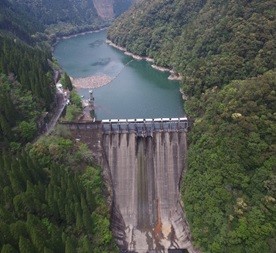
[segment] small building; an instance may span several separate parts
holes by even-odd
[[[56,88],[61,89],[63,87],[61,83],[57,83],[56,86]]]

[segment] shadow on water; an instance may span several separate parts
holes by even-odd
[[[96,40],[90,43],[89,44],[90,48],[91,46],[92,48],[102,46],[100,45],[104,44],[104,40]]]
[[[98,61],[94,62],[91,64],[89,65],[92,66],[104,66],[110,63],[111,59],[112,58],[100,58]]]
[[[153,85],[160,88],[164,89],[168,89],[175,90],[175,87],[179,87],[179,85],[176,81],[168,80],[169,73],[163,72],[158,71],[152,68],[150,63],[143,61],[133,61],[127,66],[130,68],[138,75],[140,76],[140,78],[146,80],[144,81],[150,80]]]

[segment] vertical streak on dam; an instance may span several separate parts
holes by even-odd
[[[103,159],[103,166],[110,176],[113,190],[113,231],[119,246],[122,250],[141,253],[152,252],[168,252],[168,249],[186,249],[190,252],[196,252],[193,248],[191,244],[190,236],[180,201],[179,185],[182,173],[184,169],[186,149],[186,132],[164,132],[154,132],[152,136],[144,137],[139,137],[134,133],[114,133],[102,135]]]

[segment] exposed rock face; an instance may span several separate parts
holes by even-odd
[[[98,14],[101,18],[105,20],[109,20],[113,18],[114,18],[114,9],[113,11],[114,0],[93,0],[93,2]]]
[[[140,1],[142,0],[93,0],[94,6],[97,11],[98,16],[102,18],[104,20],[110,20],[126,11],[131,5]]]
[[[164,133],[154,133],[153,137],[137,137],[134,133],[124,134],[104,134],[102,143],[104,152],[103,168],[110,172],[113,190],[113,230],[118,243],[121,249],[126,251],[142,253],[149,252],[166,252],[170,248],[176,248],[187,249],[191,253],[197,252],[192,246],[190,240],[190,236],[180,201],[179,184],[184,167],[184,163],[186,150],[186,133],[182,132]]]

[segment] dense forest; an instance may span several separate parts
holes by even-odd
[[[239,252],[243,253],[274,252],[276,248],[275,231],[275,185],[276,181],[275,170],[276,161],[275,156],[275,112],[276,104],[275,81],[275,71],[268,71],[263,75],[245,80],[235,80],[221,90],[215,89],[206,91],[202,98],[206,107],[203,116],[197,119],[189,136],[188,169],[182,188],[185,207],[192,230],[192,233],[197,245],[205,252]]]
[[[64,0],[55,1],[51,0],[45,1],[27,1],[13,0],[9,0],[12,4],[16,4],[28,12],[30,12],[35,15],[36,18],[43,24],[48,25],[55,24],[59,22],[64,22],[75,23],[75,25],[79,25],[87,23],[92,23],[99,19],[97,12],[93,4],[93,0],[83,1],[74,0],[70,1]]]
[[[29,145],[24,149],[16,154],[5,151],[0,152],[0,189],[1,193],[0,206],[0,253],[12,252],[29,253],[41,252],[92,253],[106,253],[117,252],[109,226],[109,209],[106,202],[106,195],[101,176],[101,170],[94,166],[91,151],[82,143],[77,144],[69,137],[64,129],[58,129],[56,135],[42,138],[33,145]],[[61,137],[58,133],[62,133]]]
[[[54,68],[56,64],[53,60],[49,45],[49,36],[43,32],[48,26],[46,20],[38,19],[37,13],[22,5],[38,3],[40,1],[20,1],[14,5],[15,1],[1,0],[0,5],[0,190],[1,194],[0,203],[0,253],[15,252],[27,253],[38,252],[78,252],[85,253],[95,252],[103,253],[118,252],[113,240],[110,228],[108,194],[102,179],[101,170],[94,163],[92,154],[86,146],[80,142],[76,142],[65,129],[58,128],[49,136],[44,136],[36,139],[43,129],[45,123],[54,111],[56,106],[56,90],[54,80]],[[80,99],[73,90],[70,95],[72,102],[67,117],[74,117],[79,110],[80,104]],[[65,72],[62,79],[63,86],[71,91],[73,87],[69,77]],[[49,14],[40,18],[51,18]]]
[[[154,58],[156,64],[174,69],[183,77],[181,85],[188,98],[185,104],[185,110],[195,123],[188,135],[188,153],[187,172],[182,184],[183,201],[195,245],[204,252],[273,253],[276,248],[275,171],[276,167],[275,150],[276,131],[275,124],[276,92],[276,78],[275,63],[276,55],[275,16],[276,6],[274,1],[235,1],[191,0],[154,0],[142,2],[117,19],[109,29],[108,38],[117,44],[126,48],[133,53]]]
[[[42,24],[41,24],[35,19],[16,5],[12,5],[8,0],[1,0],[0,5],[0,28],[1,34],[7,35],[14,36],[29,44],[33,44],[35,42],[34,35],[37,33],[42,32],[44,28]]]
[[[16,13],[24,12],[29,13],[29,16],[33,16],[33,18],[37,20],[36,23],[41,24],[44,28],[47,36],[54,40],[56,36],[61,36],[98,29],[109,25],[112,20],[128,9],[135,0],[106,0],[103,5],[100,0],[51,0],[43,1],[33,0],[29,1],[13,0],[2,0],[8,3],[14,8],[20,9]],[[100,14],[107,11],[108,15],[104,17]],[[40,34],[40,36],[45,35],[45,34]],[[110,10],[106,10],[110,8]]]
[[[3,31],[0,35],[0,102],[1,106],[0,111],[0,142],[11,142],[24,143],[33,139],[39,129],[39,123],[43,116],[43,113],[51,110],[54,104],[55,90],[55,86],[53,80],[53,70],[51,69],[48,61],[51,59],[51,54],[48,50],[39,48],[35,46],[31,46],[23,42],[17,37],[5,35]]]

